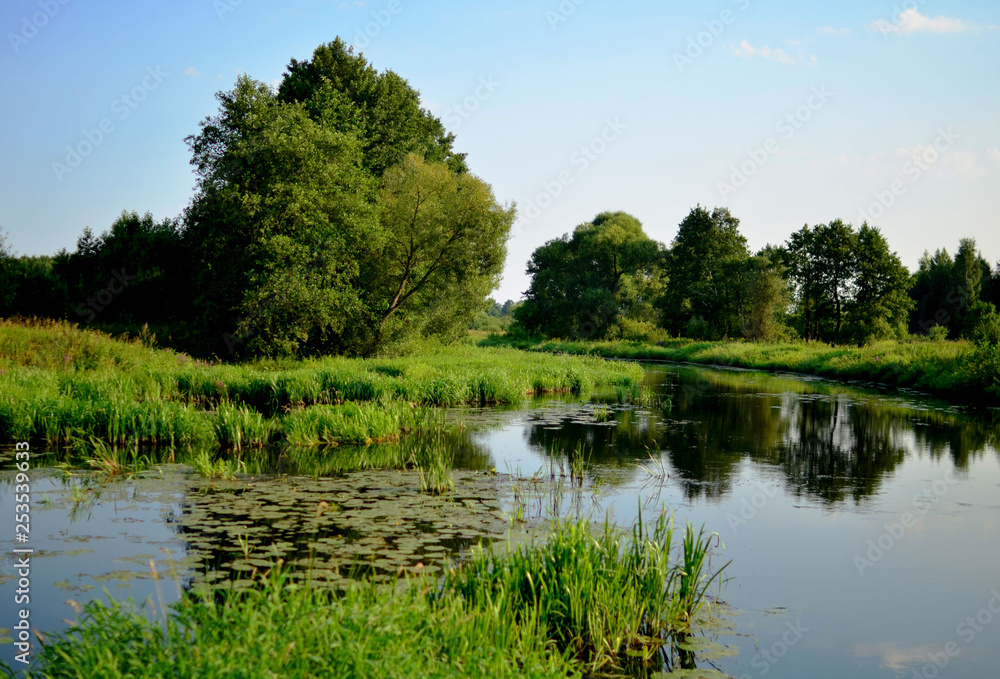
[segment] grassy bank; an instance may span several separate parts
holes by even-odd
[[[172,616],[152,615],[116,603],[87,605],[77,626],[44,644],[33,678],[243,677],[248,674],[246,649],[266,649],[254,658],[252,677],[577,677],[659,666],[659,651],[689,627],[689,622],[705,602],[706,591],[720,576],[707,563],[713,536],[689,528],[676,545],[673,522],[662,516],[654,525],[637,524],[630,533],[609,527],[594,530],[588,522],[555,524],[546,541],[491,551],[476,550],[439,583],[425,578],[397,588],[362,583],[339,595],[326,590],[297,586],[275,571],[264,577],[261,587],[240,595],[190,594],[173,607]]]
[[[756,343],[750,342],[699,342],[681,339],[669,340],[657,345],[626,342],[588,342],[515,340],[500,336],[492,336],[479,344],[485,347],[511,347],[529,351],[640,360],[688,362],[769,370],[785,370],[841,379],[873,381],[900,387],[910,387],[948,396],[968,398],[1000,399],[1000,348],[945,341],[881,342],[868,346],[831,346],[815,342]]]
[[[0,321],[0,443],[27,439],[54,446],[72,445],[91,439],[118,446],[133,445],[166,449],[215,447],[220,450],[239,452],[279,441],[310,445],[332,445],[393,440],[421,426],[424,408],[439,406],[517,404],[528,395],[551,392],[584,392],[599,387],[632,387],[641,381],[641,368],[634,364],[610,363],[596,358],[532,355],[509,348],[438,347],[419,356],[371,359],[328,358],[233,365],[200,362],[170,350],[151,348],[138,341],[125,342],[65,323]]]

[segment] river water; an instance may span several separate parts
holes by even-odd
[[[647,365],[646,385],[671,402],[623,407],[613,393],[578,399],[540,398],[515,409],[453,412],[465,428],[450,440],[457,453],[459,503],[423,505],[407,472],[366,472],[331,480],[294,456],[282,455],[283,480],[251,478],[228,483],[199,480],[181,466],[164,467],[137,479],[104,483],[56,469],[33,469],[32,624],[41,632],[62,630],[77,604],[106,594],[152,601],[153,612],[176,599],[181,588],[266,565],[268,557],[326,563],[313,578],[330,578],[347,544],[367,556],[372,572],[387,578],[401,569],[435,568],[435,559],[496,538],[511,515],[533,522],[556,514],[610,518],[625,526],[663,510],[718,534],[715,565],[730,561],[719,596],[730,629],[704,634],[728,650],[698,660],[698,667],[738,678],[996,677],[1000,671],[1000,414],[994,409],[952,405],[923,396],[797,376],[670,365]],[[0,574],[0,628],[13,628],[14,563],[7,548]],[[0,484],[0,511],[7,521],[14,511],[10,471]],[[0,658],[12,662],[14,647],[0,644]],[[10,450],[0,453],[2,469],[12,469]],[[328,522],[323,510],[331,503],[338,510]]]

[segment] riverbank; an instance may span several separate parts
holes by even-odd
[[[94,441],[115,446],[219,451],[231,454],[277,442],[305,445],[364,444],[395,439],[436,419],[426,414],[432,408],[465,405],[478,406],[516,404],[531,394],[566,392],[583,393],[596,388],[638,389],[643,376],[639,365],[607,362],[599,358],[532,355],[511,348],[433,347],[418,356],[366,359],[333,357],[238,364],[206,363],[168,349],[154,348],[138,340],[124,341],[66,323],[0,321],[0,443],[31,441],[41,445],[94,448]]]
[[[978,347],[966,342],[934,341],[886,341],[863,347],[849,346],[831,346],[816,342],[755,343],[751,342],[699,342],[683,339],[670,340],[656,345],[630,342],[592,342],[549,340],[522,340],[494,335],[478,343],[483,347],[506,347],[535,352],[645,361],[671,361],[775,371],[788,371],[839,379],[877,382],[894,387],[913,388],[952,398],[1000,401],[1000,347]]]

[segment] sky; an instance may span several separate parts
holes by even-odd
[[[156,219],[179,217],[195,193],[186,136],[198,133],[199,122],[217,111],[216,92],[230,90],[241,73],[270,84],[279,81],[291,58],[308,59],[317,46],[341,36],[381,70],[394,70],[420,92],[423,105],[444,121],[473,172],[492,185],[497,199],[519,208],[498,300],[518,299],[530,284],[524,269],[534,249],[606,211],[623,210],[639,218],[649,236],[669,245],[681,221],[695,205],[729,207],[753,249],[785,241],[794,229],[838,219],[878,226],[911,270],[925,250],[956,250],[960,237],[974,237],[987,260],[1000,261],[1000,7],[994,0],[909,0],[905,3],[732,0],[681,3],[646,0],[517,0],[472,2],[415,0],[175,0],[169,3],[65,0],[7,0],[0,9],[0,224],[18,254],[40,255],[73,248],[84,227],[104,232],[123,210],[152,213]]]

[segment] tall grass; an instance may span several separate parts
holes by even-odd
[[[831,346],[817,342],[699,342],[682,339],[671,340],[655,345],[632,342],[585,342],[517,340],[494,336],[482,342],[482,346],[498,347],[505,346],[531,351],[634,360],[675,361],[770,370],[786,370],[834,378],[880,382],[893,386],[910,387],[951,396],[1000,398],[1000,350],[994,345],[973,345],[966,342],[938,341],[885,341],[866,346]]]
[[[240,452],[254,448],[261,448],[269,442],[274,425],[261,414],[246,407],[224,402],[219,404],[213,419],[214,428],[219,447],[224,450],[229,450]]]
[[[663,516],[652,527],[640,523],[629,532],[608,527],[596,534],[587,522],[556,524],[546,542],[476,552],[440,582],[417,578],[407,587],[380,586],[364,581],[340,594],[293,583],[280,568],[261,574],[260,587],[239,593],[221,590],[188,593],[167,615],[112,601],[88,603],[76,627],[47,639],[28,678],[215,678],[245,676],[270,677],[581,677],[659,668],[658,654],[673,634],[684,635],[691,615],[704,600],[705,588],[719,577],[707,568],[708,538],[688,528],[679,561],[673,555],[674,526]],[[248,671],[246,649],[263,649]]]
[[[412,407],[404,403],[392,402],[382,405],[375,403],[348,403],[336,406],[317,406],[292,411],[282,419],[287,440],[294,446],[309,446],[351,444],[366,444],[397,440],[401,433],[415,429],[419,417]]]
[[[506,552],[480,550],[448,579],[444,589],[458,592],[469,602],[470,608],[484,610],[513,627],[535,628],[562,652],[584,664],[589,673],[624,668],[634,657],[650,662],[674,632],[683,631],[704,603],[707,588],[720,577],[721,571],[708,572],[708,560],[712,536],[688,526],[683,538],[680,561],[673,555],[674,523],[664,514],[650,527],[642,522],[641,516],[630,534],[607,524],[595,535],[589,522],[557,523],[543,545],[509,546]]]
[[[332,357],[300,361],[262,362],[239,365],[215,365],[132,341],[119,340],[65,323],[41,321],[0,321],[0,443],[28,440],[54,447],[94,448],[93,440],[106,444],[109,456],[88,458],[113,468],[122,451],[140,451],[152,461],[174,460],[176,451],[209,451],[198,460],[208,475],[230,474],[219,451],[240,462],[245,454],[283,441],[299,448],[392,442],[410,434],[444,428],[443,420],[427,421],[426,407],[517,405],[528,395],[549,392],[583,392],[598,387],[614,388],[628,394],[641,392],[642,369],[638,365],[586,357],[548,356],[504,348],[426,347],[420,356],[366,360]],[[401,464],[417,467],[429,491],[446,492],[451,470],[439,458],[407,453]]]
[[[408,440],[402,445],[404,455],[417,470],[421,491],[432,494],[439,495],[455,490],[453,470],[455,458],[455,447],[451,445],[438,432]]]

